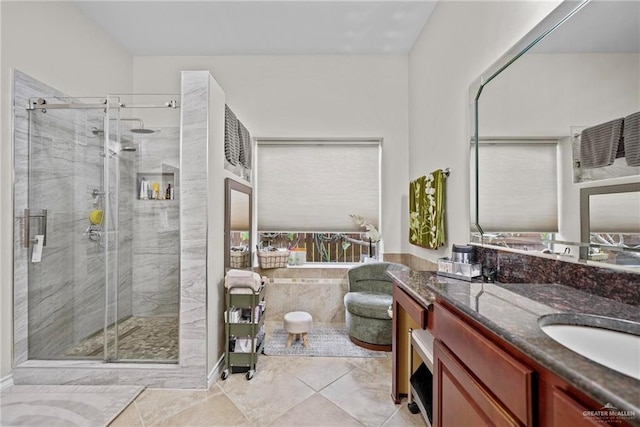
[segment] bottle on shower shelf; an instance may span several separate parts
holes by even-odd
[[[149,197],[149,185],[147,180],[143,177],[142,177],[140,185],[140,192],[139,197],[141,200],[148,199]]]
[[[172,197],[173,189],[172,190],[171,185],[169,182],[167,189],[166,188],[165,198],[166,200],[170,200],[174,197]]]
[[[155,182],[153,182],[152,186],[153,188],[152,199],[157,200],[155,199],[159,199],[160,194],[159,189],[160,188],[159,183]]]

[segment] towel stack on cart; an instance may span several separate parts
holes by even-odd
[[[230,269],[225,276],[225,288],[232,289],[231,293],[248,293],[248,294],[259,291],[262,285],[262,280],[259,274],[246,270]]]

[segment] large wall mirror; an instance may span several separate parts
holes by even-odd
[[[225,232],[224,245],[225,249],[224,262],[225,268],[244,269],[250,269],[252,262],[251,238],[252,222],[252,188],[229,178],[225,180]]]
[[[472,125],[470,149],[472,190],[471,242],[583,258],[593,261],[624,265],[637,271],[640,266],[640,221],[615,225],[621,218],[640,218],[640,211],[634,203],[640,192],[626,191],[620,196],[618,189],[637,188],[640,178],[640,2],[634,1],[565,1],[473,83],[470,89]],[[589,204],[581,203],[581,191],[593,205],[606,206],[591,214],[592,226],[595,214],[600,225],[586,234]],[[624,252],[624,256],[611,256],[608,252]]]

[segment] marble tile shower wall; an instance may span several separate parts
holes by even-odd
[[[174,187],[174,200],[138,200],[138,178],[133,176],[131,185],[124,190],[132,193],[131,197],[134,215],[133,226],[133,315],[143,317],[177,317],[179,313],[180,283],[179,269],[180,251],[179,208],[179,197],[178,190],[180,155],[180,128],[159,128],[155,127],[156,133],[135,135],[134,139],[138,147],[136,172],[150,181],[164,173],[173,173],[171,180]],[[166,191],[166,184],[161,190]]]
[[[640,274],[620,271],[576,263],[567,262],[517,253],[513,253],[489,248],[477,247],[478,260],[483,266],[497,269],[497,281],[505,283],[556,283],[572,287],[588,293],[622,302],[636,306],[640,306]]]
[[[49,110],[45,113],[39,110],[31,112],[31,147],[29,147],[29,114],[26,109],[29,97],[64,97],[68,103],[68,97],[16,70],[14,77],[15,121],[15,214],[14,235],[15,345],[16,363],[27,359],[27,347],[31,358],[50,358],[61,355],[65,350],[86,336],[101,329],[104,322],[105,303],[103,254],[100,244],[90,241],[83,235],[89,224],[88,215],[96,206],[90,192],[94,189],[102,189],[103,151],[101,136],[90,132],[91,127],[102,128],[103,118],[101,110]],[[41,263],[30,263],[32,248],[23,248],[22,228],[24,223],[22,210],[28,207],[36,214],[42,209],[48,209],[47,239]],[[126,268],[121,270],[120,282],[123,293],[132,286]],[[121,316],[131,315],[130,308],[121,307]],[[30,225],[36,229],[40,221],[32,218]]]
[[[206,231],[208,225],[207,208],[208,202],[207,189],[208,171],[206,154],[209,141],[209,119],[210,73],[201,71],[182,71],[181,76],[181,159],[180,184],[185,190],[179,196],[180,200],[181,226],[180,278],[181,282],[179,328],[180,379],[184,387],[206,388],[207,382],[207,239]]]

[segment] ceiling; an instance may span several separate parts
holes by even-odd
[[[592,1],[586,5],[567,21],[539,43],[531,50],[535,53],[640,53],[640,0],[627,0],[617,1],[611,0],[601,1]]]
[[[159,55],[201,56],[218,55],[376,54],[404,54],[409,52],[435,6],[437,0],[391,1],[220,1],[214,0],[190,1],[81,1],[76,0],[74,4],[134,56]]]

